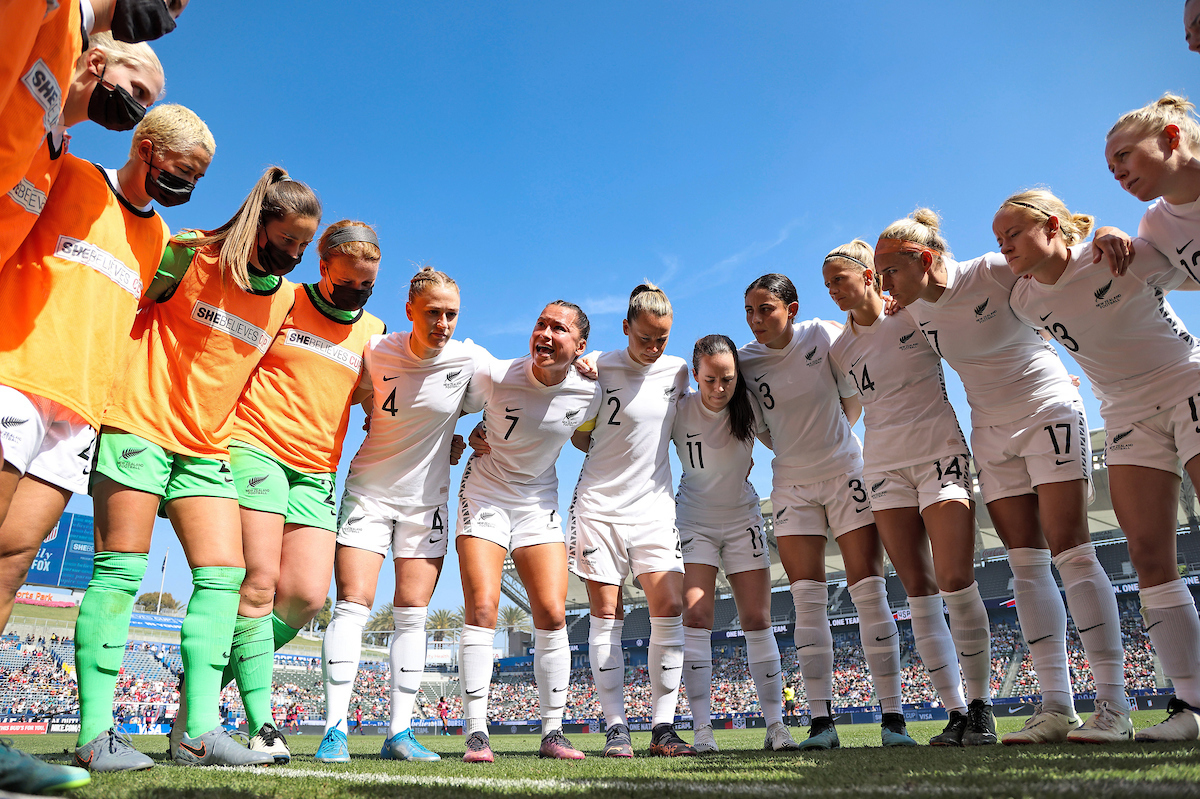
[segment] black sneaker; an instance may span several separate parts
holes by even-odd
[[[968,719],[967,715],[957,711],[950,711],[949,720],[943,732],[931,738],[929,742],[931,746],[950,746],[961,747],[963,743],[963,737],[967,727]]]
[[[841,747],[834,723],[831,716],[818,716],[811,719],[808,738],[797,746],[801,750],[827,750]]]
[[[992,705],[987,703],[982,699],[975,699],[968,705],[967,726],[962,741],[964,746],[994,745],[998,742]]]
[[[696,755],[696,751],[692,745],[686,743],[677,733],[672,723],[663,723],[653,727],[650,750],[649,751],[652,756],[674,757],[679,756],[691,756]]]
[[[606,732],[606,741],[602,756],[618,758],[632,758],[634,755],[629,728],[623,724],[616,724],[609,727]]]

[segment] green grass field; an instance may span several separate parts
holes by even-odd
[[[583,762],[541,761],[536,756],[536,736],[496,735],[491,739],[498,758],[493,765],[461,763],[464,737],[422,737],[422,741],[445,758],[438,764],[412,764],[379,760],[382,736],[350,737],[353,762],[343,767],[318,764],[311,759],[319,740],[314,736],[289,737],[294,758],[290,766],[249,770],[184,768],[162,763],[146,773],[94,776],[91,786],[74,794],[82,799],[246,799],[259,796],[281,799],[331,799],[401,797],[446,799],[488,795],[574,795],[652,799],[741,796],[952,797],[1079,797],[1083,798],[1200,796],[1200,744],[1095,746],[1074,745],[953,750],[927,748],[881,749],[878,727],[860,725],[839,727],[843,749],[819,753],[768,753],[761,751],[762,730],[717,731],[721,754],[703,757],[668,759],[644,757],[650,733],[634,733],[638,758],[623,762],[591,756],[604,743],[601,735],[572,735],[572,743],[590,754]],[[18,747],[66,763],[65,749],[75,744],[71,735],[17,737]],[[135,745],[160,760],[166,745],[164,736],[135,736]],[[922,743],[941,730],[941,723],[913,722],[909,731]],[[1135,713],[1135,725],[1148,725],[1162,719],[1161,712]],[[1020,726],[1016,719],[1000,719],[1001,733]]]

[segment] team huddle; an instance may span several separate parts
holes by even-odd
[[[223,226],[171,234],[153,207],[186,203],[217,149],[206,123],[182,105],[156,105],[164,71],[146,41],[171,31],[183,0],[86,0],[5,13],[0,83],[0,433],[0,615],[6,621],[32,559],[74,492],[92,496],[97,554],[74,634],[81,718],[75,764],[91,771],[141,770],[154,764],[113,727],[113,696],[156,517],[166,516],[183,544],[194,582],[180,637],[184,669],[169,755],[179,765],[286,764],[291,754],[271,715],[272,655],[317,615],[333,578],[338,595],[323,643],[327,725],[316,760],[348,762],[347,719],[364,629],[389,549],[395,570],[389,725],[382,758],[436,762],[409,727],[425,667],[426,615],[454,529],[466,613],[458,651],[468,762],[492,762],[486,714],[502,574],[511,556],[532,610],[543,758],[584,759],[562,730],[570,670],[565,608],[570,573],[585,581],[590,606],[589,657],[607,732],[603,757],[634,757],[624,699],[623,584],[631,575],[645,592],[650,615],[648,666],[653,712],[650,755],[677,756],[718,752],[710,714],[715,577],[724,570],[745,632],[748,660],[773,751],[837,748],[824,550],[831,536],[839,548],[882,721],[883,746],[912,746],[901,705],[899,636],[883,584],[885,552],[908,593],[916,648],[950,720],[932,746],[1200,739],[1200,617],[1176,566],[1175,536],[1181,465],[1200,484],[1200,347],[1166,300],[1170,290],[1200,290],[1200,128],[1191,103],[1171,95],[1120,117],[1105,140],[1106,164],[1125,190],[1151,205],[1134,238],[1073,213],[1048,189],[1020,191],[1001,202],[991,223],[1000,252],[956,261],[932,211],[922,208],[884,228],[873,246],[858,238],[830,252],[819,267],[844,323],[797,319],[800,297],[788,276],[763,274],[743,291],[750,344],[716,333],[695,341],[690,362],[666,353],[674,314],[666,292],[647,282],[633,289],[622,325],[628,347],[585,358],[591,322],[578,304],[554,298],[533,319],[528,351],[501,358],[458,338],[459,288],[451,276],[427,266],[412,277],[400,331],[365,311],[383,256],[372,227],[346,218],[321,229],[322,207],[313,189],[272,166]],[[1135,732],[1130,720],[1117,601],[1087,532],[1092,457],[1082,399],[1050,339],[1069,351],[1100,397],[1112,502],[1138,576],[1146,630],[1176,693],[1162,723]],[[997,738],[990,693],[989,625],[973,570],[972,456],[982,497],[1008,551],[1018,616],[1041,689],[1041,703],[1022,729]],[[773,536],[795,605],[795,647],[813,724],[798,744],[784,724],[781,656],[770,623],[770,549],[749,471],[755,440],[772,451]],[[69,154],[65,127],[85,119],[133,134],[127,163],[109,169]],[[1075,712],[1065,647],[1069,609],[1096,682],[1095,711],[1084,721]],[[363,406],[370,425],[337,500],[335,474],[353,405]],[[219,723],[219,692],[232,680],[241,692],[252,738],[243,746]],[[565,520],[560,517],[556,460],[568,442],[587,454]],[[943,360],[962,378],[972,414],[969,443],[945,394]],[[87,784],[85,771],[37,762],[39,791]],[[286,278],[315,240],[320,279],[297,285]],[[682,682],[695,724],[692,744],[675,732],[674,711]],[[449,469],[471,448],[452,506]],[[461,415],[484,414],[465,441],[454,431]],[[683,468],[677,487],[670,473],[671,446]]]

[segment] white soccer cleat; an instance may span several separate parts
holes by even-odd
[[[1176,698],[1172,698],[1167,705],[1168,716],[1166,720],[1158,724],[1140,731],[1136,734],[1135,739],[1140,742],[1177,741],[1188,741],[1200,739],[1200,710]]]
[[[1074,712],[1069,715],[1044,710],[1042,705],[1038,704],[1033,715],[1028,719],[1021,730],[1005,734],[1001,740],[1004,745],[1015,745],[1065,742],[1069,733],[1080,727],[1082,722]]]
[[[273,756],[276,765],[285,765],[290,762],[290,752],[287,745],[285,736],[272,724],[266,723],[250,739],[248,748],[253,751],[268,753]]]
[[[718,753],[719,749],[716,742],[712,725],[708,724],[694,729],[694,741],[693,746],[698,754]]]
[[[793,738],[785,725],[781,722],[775,722],[770,725],[767,731],[764,742],[764,750],[771,751],[793,751],[798,750],[798,745]]]
[[[1126,742],[1134,740],[1134,731],[1129,712],[1114,707],[1106,700],[1097,701],[1095,712],[1078,728],[1068,733],[1067,738],[1069,742],[1102,744]]]

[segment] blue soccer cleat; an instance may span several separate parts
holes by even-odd
[[[314,758],[318,763],[345,763],[350,761],[348,746],[347,735],[339,729],[335,728],[328,731],[322,739]]]
[[[385,741],[382,747],[380,755],[382,759],[427,762],[440,761],[440,756],[426,748],[415,739],[411,729],[400,732]]]

